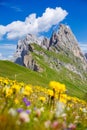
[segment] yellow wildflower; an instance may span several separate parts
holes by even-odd
[[[10,88],[6,88],[6,97],[10,97],[13,93],[12,89]]]
[[[23,94],[27,96],[28,96],[33,92],[31,86],[32,85],[26,85],[24,89],[24,90]]]
[[[60,93],[62,93],[66,91],[66,89],[65,85],[55,81],[51,81],[49,84],[49,86],[57,92]]]
[[[46,99],[45,97],[39,97],[39,100],[44,102]]]
[[[53,96],[54,94],[53,95],[53,90],[48,89],[48,94],[49,96]]]
[[[19,100],[17,99],[14,100],[15,104],[19,104]]]
[[[21,87],[19,85],[15,84],[12,86],[13,92],[17,92],[15,93],[19,92]]]

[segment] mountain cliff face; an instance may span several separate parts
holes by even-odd
[[[83,59],[84,56],[81,51],[77,41],[70,28],[67,26],[61,24],[59,29],[58,33],[53,33],[53,34],[50,41],[50,47],[52,44],[55,45],[57,44],[58,46],[57,47],[62,49],[63,50],[67,52],[69,51],[70,53],[70,51],[77,57],[78,57],[84,61],[84,57]]]
[[[85,53],[86,61],[87,59],[87,53]]]
[[[21,40],[19,40],[17,45],[16,52],[14,56],[14,59],[15,63],[22,65],[24,65],[24,57],[29,54],[29,51],[33,51],[30,45],[30,43],[34,43],[41,44],[41,40],[39,39],[35,36],[31,34],[28,34],[25,39]],[[26,67],[27,67],[27,66],[26,65]]]
[[[78,75],[83,79],[86,80],[87,66],[87,62],[85,58],[85,57],[81,51],[81,50],[76,39],[71,30],[69,27],[62,24],[61,24],[58,30],[58,32],[53,32],[53,33],[50,39],[45,38],[41,39],[40,39],[33,35],[29,34],[28,34],[24,40],[22,40],[18,41],[17,49],[15,54],[15,58],[14,62],[18,64],[22,65],[35,71],[41,71],[39,72],[45,71],[45,69],[40,62],[41,62],[41,60],[51,68],[54,69],[59,72],[60,71],[64,68],[65,69]]]

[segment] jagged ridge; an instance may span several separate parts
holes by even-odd
[[[79,46],[77,41],[70,28],[69,27],[62,24],[61,24],[58,32],[54,32],[51,37],[50,40],[46,38],[42,39],[42,40],[33,35],[29,34],[28,34],[24,40],[21,40],[18,42],[17,49],[15,56],[15,62],[21,65],[26,66],[26,67],[36,71],[40,70],[39,69],[39,67],[36,62],[33,58],[31,52],[36,51],[32,45],[32,43],[38,44],[39,45],[47,50],[51,52],[56,52],[56,54],[62,54],[62,56],[68,58],[66,59],[71,59],[72,62],[71,63],[64,61],[62,63],[62,58],[59,60],[57,57],[56,59],[59,64],[57,62],[58,66],[60,64],[71,71],[72,71],[78,74],[82,77],[82,72],[87,71],[87,63],[85,58]],[[49,64],[54,61],[51,57],[50,59],[51,59]],[[43,56],[47,57],[44,55],[43,55]],[[54,65],[53,67],[55,68]],[[74,63],[76,64],[73,64]],[[51,66],[52,68],[52,65]]]

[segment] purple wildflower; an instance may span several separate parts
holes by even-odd
[[[28,101],[28,100],[25,96],[23,99],[23,103],[24,102],[26,106],[30,106],[30,101]]]
[[[30,110],[26,110],[26,113],[29,114],[30,114]]]
[[[27,98],[25,96],[23,99],[23,102],[26,102],[27,100]]]
[[[30,106],[30,101],[26,101],[28,102],[25,102],[26,106]]]
[[[20,108],[18,109],[17,110],[18,114],[19,113],[23,112],[23,110],[24,109]]]

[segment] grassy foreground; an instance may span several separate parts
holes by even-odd
[[[28,84],[26,84],[22,82],[19,83],[15,80],[8,80],[10,79],[0,77],[0,129],[3,130],[29,130],[27,129],[34,130],[60,130],[87,130],[87,102],[86,102],[75,97],[71,97],[66,94],[66,92],[67,90],[65,85],[55,81],[51,81],[48,86],[48,88],[42,88],[44,87]]]

